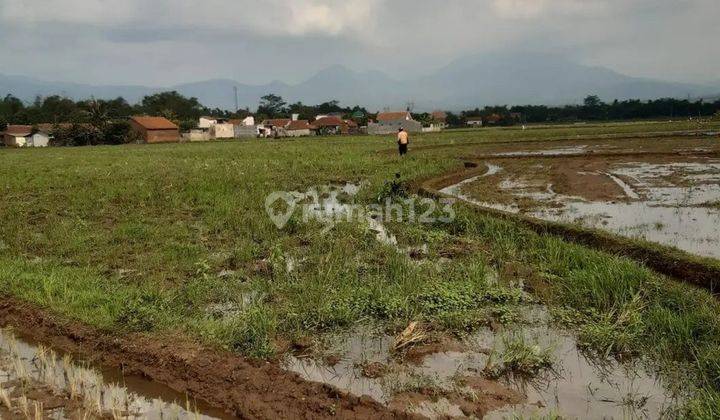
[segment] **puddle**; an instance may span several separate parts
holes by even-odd
[[[495,153],[491,156],[504,157],[525,157],[548,156],[561,156],[587,153],[587,145],[580,145],[571,147],[548,149],[529,151],[521,151],[511,152]]]
[[[583,226],[607,230],[627,237],[636,238],[672,246],[694,254],[709,257],[720,258],[720,210],[697,207],[657,207],[642,203],[585,203],[575,202],[566,204],[564,208],[531,212],[532,216],[548,220],[583,224]]]
[[[286,356],[283,367],[297,373],[307,380],[329,384],[357,396],[369,396],[382,404],[432,418],[463,415],[459,405],[441,396],[431,399],[415,396],[408,401],[403,401],[403,396],[427,389],[450,393],[455,391],[455,375],[464,372],[464,368],[482,369],[487,361],[488,355],[471,352],[464,353],[454,352],[433,354],[425,358],[420,366],[409,363],[401,363],[391,353],[395,338],[380,331],[366,327],[362,327],[351,333],[333,338],[331,353],[341,355],[332,366],[326,361],[309,357]],[[383,374],[379,377],[369,377],[362,368],[371,364],[378,364],[383,367]]]
[[[283,364],[286,369],[297,373],[307,380],[330,384],[340,389],[355,395],[367,395],[384,404],[389,403],[390,397],[384,390],[383,380],[367,378],[362,373],[361,365],[374,362],[387,363],[390,358],[390,350],[395,338],[371,329],[362,328],[349,336],[340,337],[331,352],[341,354],[339,361],[331,366],[326,362],[307,357],[288,356]]]
[[[527,330],[523,332],[525,339],[543,346],[550,346],[554,348],[553,355],[555,362],[552,370],[544,373],[530,381],[519,378],[504,379],[503,382],[527,397],[523,404],[508,406],[491,414],[487,418],[496,419],[509,418],[535,418],[557,414],[565,418],[660,418],[678,405],[678,399],[665,389],[659,381],[651,375],[647,375],[640,366],[624,365],[614,362],[604,365],[596,365],[578,351],[575,339],[569,334],[545,327]]]
[[[28,411],[34,419],[36,412],[44,418],[60,419],[109,417],[114,418],[173,419],[220,419],[231,418],[219,410],[208,408],[187,399],[184,395],[164,386],[137,376],[125,376],[118,370],[98,370],[73,360],[68,356],[60,356],[51,350],[25,342],[7,330],[0,329],[0,390],[10,401],[14,411],[8,415],[27,416],[23,411]]]
[[[532,305],[525,311],[522,324],[514,324],[497,332],[484,328],[467,338],[458,346],[448,346],[446,350],[427,355],[418,365],[395,358],[389,353],[394,340],[383,332],[364,327],[346,335],[336,336],[327,340],[325,345],[330,347],[329,352],[340,356],[332,366],[320,359],[287,356],[284,366],[306,379],[330,384],[358,396],[367,395],[384,404],[398,408],[398,403],[406,404],[407,395],[422,389],[434,389],[436,397],[418,399],[402,408],[432,418],[467,415],[458,396],[470,401],[485,398],[496,403],[491,409],[501,408],[488,414],[488,418],[529,417],[557,414],[567,418],[657,418],[677,404],[677,400],[651,375],[646,374],[641,367],[614,362],[599,366],[580,354],[573,334],[552,327],[550,317],[544,306]],[[515,337],[520,337],[530,348],[549,349],[553,366],[531,380],[514,376],[502,376],[495,382],[482,377],[487,368],[501,362],[507,343]],[[387,371],[383,377],[369,378],[363,375],[363,366],[373,362],[381,363]]]
[[[544,186],[537,184],[541,180],[525,182],[509,177],[499,182],[498,188],[517,198],[529,198],[537,202],[537,206],[523,210],[524,214],[546,220],[568,223],[577,223],[587,227],[607,230],[628,237],[642,239],[667,245],[701,256],[720,258],[720,162],[711,159],[706,162],[676,162],[668,164],[654,164],[639,162],[629,162],[612,165],[607,171],[595,173],[604,175],[623,190],[624,198],[612,202],[604,201],[589,201],[580,197],[558,194],[553,191],[551,183]],[[515,204],[500,204],[479,200],[463,192],[463,187],[478,181],[483,176],[470,178],[440,191],[476,205],[518,214],[522,210]]]

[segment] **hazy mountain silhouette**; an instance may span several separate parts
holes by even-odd
[[[635,98],[648,99],[663,97],[699,97],[717,93],[717,87],[661,81],[627,76],[605,68],[581,65],[558,56],[532,53],[528,54],[488,54],[461,58],[426,76],[412,80],[398,81],[378,71],[356,72],[342,66],[334,66],[324,69],[301,83],[292,85],[277,81],[263,85],[248,85],[225,79],[210,80],[162,88],[142,86],[95,86],[76,83],[47,82],[21,76],[0,76],[0,95],[11,94],[30,102],[38,95],[60,94],[76,99],[93,97],[102,98],[124,97],[131,103],[137,102],[145,95],[164,90],[173,89],[185,95],[197,97],[205,106],[230,109],[234,107],[234,87],[238,87],[238,100],[241,107],[255,108],[261,96],[270,93],[280,94],[288,102],[302,101],[307,104],[315,104],[335,99],[346,105],[363,105],[374,111],[385,108],[404,108],[408,102],[413,102],[417,110],[447,109],[454,110],[501,104],[556,104],[577,103],[589,94],[595,94],[606,100]]]

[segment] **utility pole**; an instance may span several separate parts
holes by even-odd
[[[233,87],[234,92],[234,96],[235,112],[236,114],[239,110],[238,91],[237,85]]]

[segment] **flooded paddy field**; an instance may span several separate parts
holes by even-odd
[[[720,258],[720,156],[717,152],[717,143],[676,144],[668,143],[655,144],[647,140],[645,145],[602,144],[536,148],[490,154],[480,165],[487,168],[484,173],[446,188],[443,192],[483,206],[552,221],[580,224],[585,227],[607,230],[620,235],[655,242],[677,248],[700,256]],[[493,160],[493,156],[505,158]]]
[[[367,136],[171,145],[1,151],[0,184],[0,322],[32,337],[26,341],[2,336],[0,416],[12,418],[42,413],[45,418],[174,418],[217,417],[262,418],[523,417],[606,418],[711,417],[720,411],[717,357],[720,352],[720,303],[709,293],[666,278],[637,261],[527,228],[516,216],[502,217],[456,201],[452,219],[439,198],[430,223],[419,219],[428,198],[415,189],[422,180],[452,176],[468,162],[478,165],[444,186],[451,195],[521,213],[546,212],[549,216],[637,235],[624,211],[598,210],[597,220],[577,214],[581,205],[645,206],[641,212],[704,212],[714,218],[718,160],[716,139],[696,137],[641,139],[643,126],[461,131],[416,135],[409,155],[399,160],[392,140]],[[672,219],[662,220],[641,233],[674,237],[677,245],[692,244],[699,255],[709,249],[699,237],[675,235]],[[419,205],[416,219],[387,220],[374,209],[389,202],[393,210],[408,215],[411,201]],[[270,215],[267,197],[283,197]],[[595,132],[616,138],[590,138]],[[37,174],[21,181],[18,173]],[[700,225],[700,214],[687,214]],[[77,357],[66,361],[61,350]],[[218,412],[194,401],[209,402]],[[668,124],[667,131],[686,129]]]
[[[396,351],[399,338],[367,327],[345,334],[322,337],[313,353],[307,350],[285,358],[284,365],[308,380],[326,383],[356,395],[367,395],[395,409],[432,418],[544,418],[555,415],[565,418],[673,418],[682,398],[678,390],[669,390],[637,360],[626,363],[606,360],[602,363],[580,351],[573,333],[554,325],[545,307],[529,305],[524,308],[518,324],[482,328],[460,339],[436,338],[402,351]]]

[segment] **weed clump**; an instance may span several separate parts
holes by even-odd
[[[149,332],[154,330],[159,327],[168,316],[167,312],[168,306],[163,297],[156,293],[146,292],[132,297],[125,302],[116,317],[115,322],[120,328],[130,332]]]
[[[488,368],[486,368],[486,374],[490,377],[497,378],[506,374],[516,374],[530,377],[536,375],[541,371],[551,367],[553,362],[552,348],[542,348],[541,345],[528,343],[527,339],[521,334],[510,335],[503,337],[503,344],[504,350],[499,359],[499,363],[495,365],[492,364],[492,358],[488,363]]]
[[[262,359],[271,357],[276,351],[271,339],[275,334],[277,327],[277,322],[272,311],[268,308],[260,307],[252,307],[239,318],[231,322],[229,329],[229,335],[228,340],[231,347],[235,350],[243,353],[248,356]]]
[[[409,196],[409,189],[407,185],[407,182],[402,179],[400,173],[396,173],[395,178],[389,181],[386,181],[380,189],[377,195],[377,202],[383,204],[388,199],[401,198],[405,198]]]

